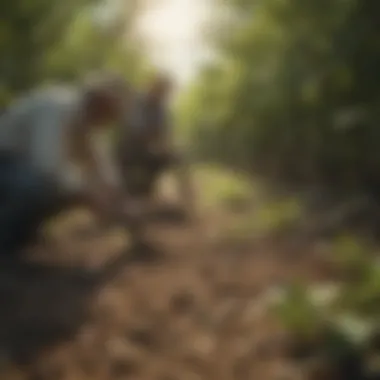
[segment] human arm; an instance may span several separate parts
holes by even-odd
[[[77,126],[76,132],[71,135],[71,141],[70,158],[74,161],[81,167],[82,171],[83,179],[86,184],[87,192],[90,200],[99,213],[105,217],[111,216],[110,213],[113,213],[113,207],[121,197],[120,184],[120,178],[117,166],[110,156],[110,152],[104,148],[104,142],[97,136],[93,136],[87,131],[83,127]]]

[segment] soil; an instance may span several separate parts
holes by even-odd
[[[301,276],[317,280],[326,275],[326,269],[312,251],[305,255],[304,247],[297,252],[268,239],[247,239],[243,242],[223,240],[220,231],[230,215],[210,212],[195,223],[171,223],[155,220],[150,232],[150,238],[157,254],[156,260],[133,260],[123,231],[111,230],[78,238],[69,231],[63,232],[48,247],[35,249],[31,256],[33,260],[23,264],[3,263],[0,268],[0,379],[57,380],[116,380],[120,379],[149,380],[226,380],[239,379],[277,380],[309,378],[284,358],[284,335],[276,321],[265,306],[265,293],[280,286],[290,278]]]

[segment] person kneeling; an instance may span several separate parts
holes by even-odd
[[[93,206],[102,218],[110,218],[114,216],[113,211],[123,209],[117,201],[121,201],[120,176],[116,165],[111,158],[106,163],[96,152],[92,138],[96,133],[123,119],[128,105],[129,89],[123,79],[112,75],[103,77],[98,76],[78,88],[55,86],[33,91],[15,102],[0,118],[0,255],[16,256],[36,238],[40,225],[68,204],[82,197]],[[73,175],[73,167],[80,168],[80,176]]]
[[[177,176],[182,204],[189,216],[194,212],[194,197],[188,169],[183,159],[175,151],[173,140],[173,132],[168,102],[172,92],[172,83],[170,79],[159,75],[152,82],[144,93],[136,95],[132,109],[122,127],[122,133],[117,146],[117,156],[122,168],[127,192],[136,196],[142,197],[146,203],[154,200],[158,180],[166,170],[175,169]]]

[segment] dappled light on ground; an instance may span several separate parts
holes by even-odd
[[[66,243],[66,247],[77,247],[77,251],[40,254],[39,262],[50,266],[41,268],[37,262],[28,266],[3,267],[0,284],[1,319],[0,324],[2,371],[10,379],[27,378],[27,374],[46,379],[112,379],[131,377],[142,379],[160,378],[164,379],[191,378],[223,379],[255,377],[269,378],[285,371],[282,347],[271,342],[281,339],[281,330],[269,311],[266,299],[269,289],[276,288],[295,275],[303,273],[317,274],[310,261],[286,262],[279,248],[260,240],[260,235],[254,235],[248,227],[237,236],[234,231],[239,222],[248,225],[255,217],[255,205],[236,210],[220,207],[230,196],[255,196],[253,188],[248,192],[248,182],[244,182],[245,194],[241,192],[242,186],[237,178],[222,171],[206,173],[205,168],[194,174],[207,194],[214,193],[213,202],[221,202],[217,208],[214,203],[202,214],[200,222],[176,225],[155,221],[150,232],[151,238],[163,253],[162,259],[156,263],[128,262],[128,237],[120,238],[121,232],[108,231],[99,236],[78,239],[73,231],[77,227],[91,226],[91,219],[79,211],[62,218],[53,229],[60,232],[52,244],[57,246]],[[110,259],[112,267],[106,274],[101,271]],[[224,192],[218,192],[213,186],[223,183]],[[296,371],[288,363],[286,371]]]

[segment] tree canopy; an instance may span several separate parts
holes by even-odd
[[[320,183],[352,189],[363,186],[374,190],[380,183],[380,151],[377,146],[380,137],[378,104],[380,92],[379,78],[380,48],[380,3],[373,0],[260,0],[253,2],[245,0],[223,1],[233,16],[227,21],[220,21],[216,35],[213,42],[219,59],[204,69],[181,100],[180,113],[183,126],[202,156],[247,168],[272,178],[299,184]]]
[[[142,2],[138,0],[123,2],[112,0],[67,0],[63,1],[51,0],[16,0],[1,3],[0,10],[4,16],[0,24],[0,50],[2,58],[0,66],[0,101],[4,107],[14,96],[42,82],[64,80],[75,80],[87,71],[107,68],[116,69],[130,78],[138,79],[148,67],[147,63],[132,33],[132,27],[137,14],[141,10]]]

